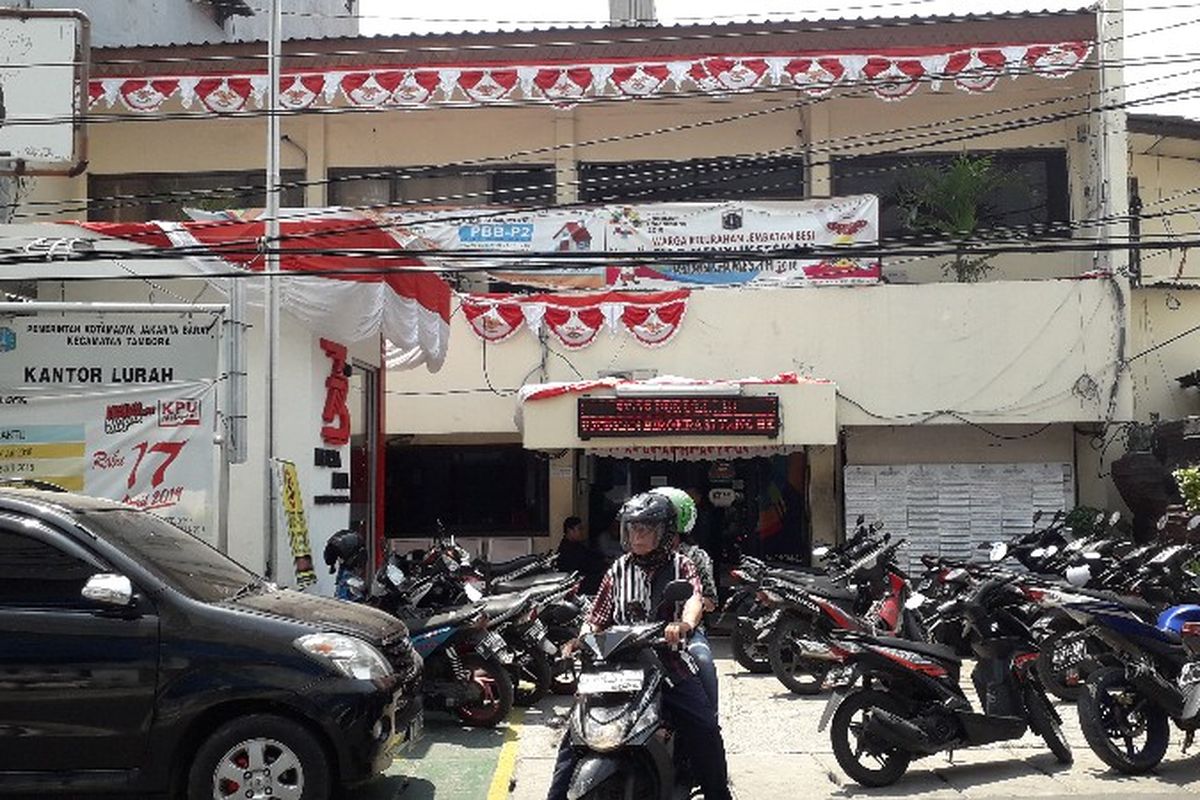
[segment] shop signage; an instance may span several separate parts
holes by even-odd
[[[774,438],[779,434],[779,404],[777,396],[690,396],[633,397],[581,397],[578,401],[578,434],[580,439],[607,437],[673,436],[760,436]]]
[[[219,316],[211,313],[177,314],[156,312],[143,314],[79,313],[0,316],[0,386],[10,389],[73,386],[140,385],[214,379],[218,373]]]

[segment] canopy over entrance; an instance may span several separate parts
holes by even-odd
[[[720,380],[665,376],[639,381],[610,378],[584,382],[530,385],[521,390],[518,422],[526,449],[580,448],[599,453],[648,452],[659,458],[700,457],[703,452],[737,451],[740,457],[773,455],[811,445],[836,444],[836,386],[830,381],[800,378],[794,373],[782,373],[773,377]]]

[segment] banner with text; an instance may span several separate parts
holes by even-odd
[[[197,312],[186,314],[156,312],[150,313],[69,312],[28,315],[0,315],[0,391],[25,387],[125,385],[163,384],[177,381],[210,380],[218,375],[219,314]]]
[[[873,283],[881,278],[878,258],[804,258],[793,255],[798,250],[879,243],[879,201],[875,195],[856,195],[836,198],[796,201],[650,203],[558,208],[498,214],[490,210],[456,210],[451,218],[440,218],[439,214],[396,213],[394,223],[409,247],[436,250],[542,254],[547,253],[741,253],[789,251],[788,258],[729,260],[722,258],[656,266],[595,269],[596,284],[661,288],[680,284],[816,284]],[[497,259],[496,266],[512,276],[512,259]],[[540,269],[530,275],[542,282],[548,270]],[[571,271],[573,285],[580,285],[579,270]],[[472,258],[472,266],[480,266],[479,258]]]
[[[195,381],[153,387],[109,388],[84,392],[46,389],[0,390],[0,478],[27,478],[50,482],[68,490],[120,501],[150,510],[198,536],[208,539],[210,506],[214,498],[212,483],[215,383]]]

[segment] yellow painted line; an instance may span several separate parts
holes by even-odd
[[[510,784],[515,768],[518,749],[519,732],[522,725],[526,710],[521,708],[514,714],[510,714],[504,742],[501,749],[497,765],[489,789],[486,800],[507,800],[510,795]]]

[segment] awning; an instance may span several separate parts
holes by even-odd
[[[403,248],[384,225],[362,216],[344,214],[282,221],[280,270],[302,273],[279,280],[280,306],[315,332],[343,342],[359,342],[383,334],[389,343],[388,367],[409,368],[424,364],[433,372],[442,367],[449,338],[450,288],[440,276],[421,261],[398,254]],[[203,221],[199,222],[83,223],[0,226],[0,278],[19,280],[167,278],[213,275],[212,285],[221,290],[232,267],[262,271],[264,258],[258,247],[265,227],[261,221]],[[259,281],[250,282],[248,301],[261,303]]]
[[[570,383],[539,384],[524,387],[519,396],[518,421],[524,448],[549,450],[575,447],[602,454],[647,451],[668,460],[687,457],[698,448],[717,448],[742,453],[741,458],[788,452],[803,446],[836,444],[836,386],[832,382],[798,377],[795,373],[782,373],[771,378],[695,379],[667,376],[640,381],[610,378]]]

